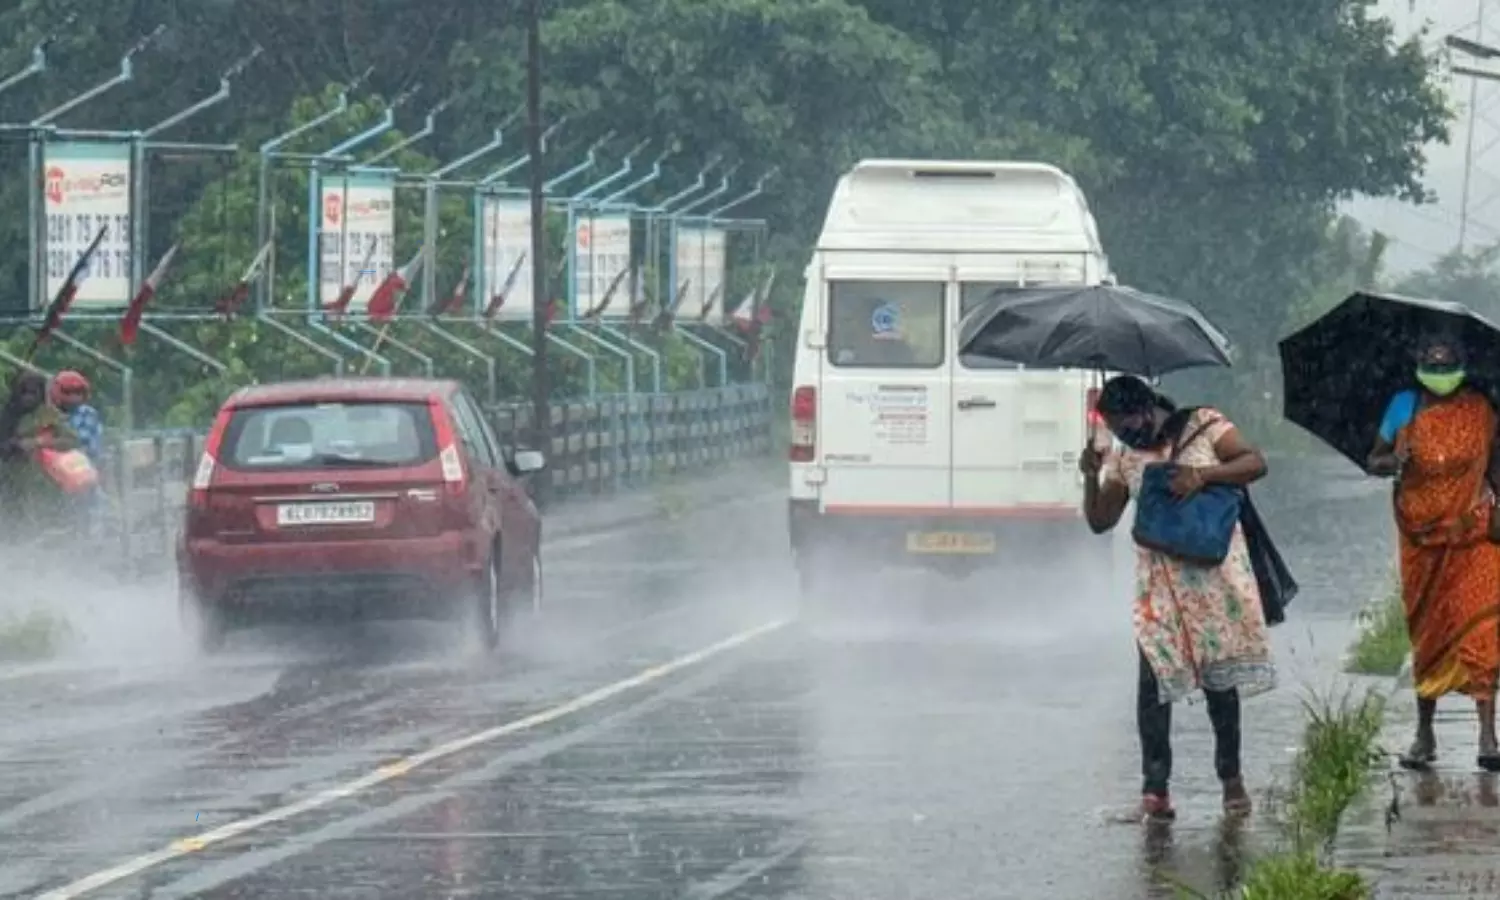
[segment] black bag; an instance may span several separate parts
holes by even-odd
[[[1250,499],[1249,492],[1245,490],[1241,507],[1240,523],[1245,535],[1252,566],[1259,589],[1266,625],[1273,626],[1285,622],[1285,611],[1299,592],[1300,588],[1276,547],[1267,529]]]

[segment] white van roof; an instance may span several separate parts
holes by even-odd
[[[1103,254],[1097,226],[1084,195],[1072,177],[1051,164],[1020,161],[902,160],[871,159],[862,161],[840,178],[833,194],[818,245],[820,251],[956,252],[995,253],[1011,252]]]

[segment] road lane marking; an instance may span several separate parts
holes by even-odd
[[[169,862],[266,826],[282,822],[361,793],[422,766],[493,741],[545,725],[600,704],[629,691],[657,681],[773,633],[789,625],[792,619],[778,619],[733,635],[721,641],[581,695],[560,705],[445,743],[384,766],[367,775],[317,793],[306,799],[223,825],[198,835],[174,840],[163,848],[128,860],[40,895],[38,900],[70,900]]]
[[[401,789],[389,784],[377,795],[308,817],[297,828],[287,824],[246,838],[210,856],[184,861],[143,877],[142,881],[117,885],[114,890],[148,891],[166,900],[215,896],[227,886],[245,883],[323,845],[356,839],[374,828],[408,822],[422,810],[438,811],[446,804],[471,800],[480,792],[504,787],[507,778],[531,779],[517,770],[539,765],[576,747],[599,746],[601,741],[631,741],[632,724],[665,710],[681,710],[681,704],[723,685],[724,680],[747,665],[779,665],[785,656],[779,650],[754,654],[735,654],[715,659],[648,690],[637,692],[568,725],[531,733],[526,739],[503,742],[481,751],[484,758],[436,767],[424,783]]]

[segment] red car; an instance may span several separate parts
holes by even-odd
[[[494,647],[511,615],[520,609],[541,610],[540,516],[523,480],[546,465],[542,452],[503,446],[471,394],[455,381],[345,377],[256,386],[239,390],[219,410],[191,485],[178,550],[179,591],[185,619],[205,650],[217,649],[230,629],[260,622],[332,618],[467,619],[477,623],[487,647]]]

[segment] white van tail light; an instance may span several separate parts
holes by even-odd
[[[439,450],[439,459],[443,479],[451,494],[462,494],[466,478],[454,423],[440,400],[432,400],[429,405],[435,434]]]
[[[1106,452],[1113,442],[1103,415],[1098,409],[1098,403],[1100,395],[1100,388],[1090,387],[1086,393],[1087,438],[1094,449],[1100,452]]]
[[[816,423],[817,405],[816,388],[809,386],[799,386],[794,391],[791,404],[791,438],[789,452],[789,460],[795,462],[813,462],[816,454]]]
[[[217,465],[217,457],[223,442],[225,432],[232,417],[232,411],[221,409],[217,415],[206,439],[203,453],[200,458],[191,483],[189,493],[189,503],[192,508],[202,510],[207,508],[208,491],[211,486]]]

